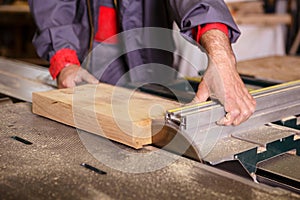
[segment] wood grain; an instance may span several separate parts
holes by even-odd
[[[136,148],[141,148],[145,145],[152,143],[152,130],[151,128],[152,120],[164,120],[164,115],[166,110],[180,106],[179,103],[171,101],[147,94],[138,92],[131,90],[101,83],[98,85],[85,85],[72,88],[33,93],[33,113],[43,116],[68,125],[90,132],[127,145]]]
[[[239,73],[244,75],[253,76],[256,78],[273,81],[284,82],[292,81],[296,80],[300,80],[300,57],[292,56],[274,56],[270,57],[262,58],[250,60],[238,62],[237,66],[238,70]]]

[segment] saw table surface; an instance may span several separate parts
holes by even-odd
[[[269,57],[250,60],[242,61],[237,63],[238,72],[243,75],[249,76],[253,76],[255,78],[272,81],[282,82],[286,82],[291,81],[300,80],[300,58],[295,56],[272,56],[274,57]]]
[[[185,158],[176,156],[170,153],[160,151],[153,158],[153,163],[158,163],[175,156],[175,161],[160,169],[143,173],[130,173],[112,168],[100,162],[90,154],[81,141],[76,129],[33,114],[29,103],[18,103],[1,105],[0,112],[0,137],[1,141],[0,152],[0,199],[266,199],[271,200],[286,199],[300,199],[299,195],[280,189],[271,187],[253,182]],[[103,154],[108,154],[107,161],[112,163],[117,159],[124,162],[129,162],[126,157],[120,158],[108,155],[112,149],[102,145],[103,138],[93,135],[93,141],[98,145],[96,149],[102,149]],[[149,148],[137,150],[115,143],[115,147],[141,154],[149,152]],[[87,163],[106,172],[105,176],[80,166],[83,162]],[[32,145],[27,145],[12,138],[13,135],[30,141]],[[142,164],[137,159],[135,166]]]

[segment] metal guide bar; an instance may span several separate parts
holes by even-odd
[[[262,117],[257,117],[247,121],[240,125],[235,127],[231,126],[219,126],[215,124],[211,126],[205,127],[207,128],[198,127],[191,129],[185,130],[181,130],[181,132],[188,140],[192,142],[194,147],[197,148],[198,152],[203,155],[206,155],[215,142],[221,139],[226,138],[233,136],[245,141],[249,141],[248,138],[242,138],[238,137],[237,133],[244,131],[248,131],[265,124],[271,121],[277,121],[273,119],[279,118],[283,115],[288,115],[292,112],[300,112],[300,105],[296,106],[298,107],[282,108],[278,112],[272,113],[268,113]]]
[[[295,81],[257,90],[252,93],[257,102],[257,107],[255,112],[249,120],[238,127],[249,125],[254,125],[251,121],[255,122],[259,120],[254,119],[259,117],[262,122],[266,123],[282,119],[282,118],[298,114],[300,113],[300,81]],[[203,104],[198,104],[194,105],[171,110],[167,111],[166,118],[166,123],[178,123],[181,130],[188,130],[197,128],[201,127],[202,130],[206,128],[214,126],[215,122],[225,115],[225,112],[223,107],[215,102],[206,102]],[[262,120],[261,117],[266,117],[267,120]]]
[[[218,103],[212,101],[208,101],[206,102],[201,103],[185,106],[169,110],[167,112],[174,115],[196,111],[209,107],[210,107],[214,105],[218,105]],[[298,81],[293,81],[276,85],[251,91],[249,92],[255,97],[259,95],[264,94],[271,92],[278,91],[295,86],[299,86],[300,84],[300,80],[296,80]]]
[[[0,58],[0,93],[22,100],[30,102],[32,101],[32,92],[41,91],[45,91],[55,89],[56,85],[55,81],[51,79],[47,68],[34,65],[19,61],[14,61],[2,58]]]
[[[20,61],[16,60],[12,60],[3,58],[0,57],[0,69],[1,73],[4,73],[22,77],[25,79],[30,80],[37,82],[43,83],[43,84],[56,87],[56,82],[52,80],[52,79],[48,71],[48,68]]]
[[[257,102],[259,106],[258,107],[256,112],[247,121],[243,123],[238,126],[218,126],[215,122],[223,116],[213,112],[197,114],[193,114],[188,116],[185,116],[183,121],[184,123],[179,125],[179,128],[187,132],[192,131],[197,132],[202,131],[200,132],[205,132],[209,130],[218,129],[224,134],[232,134],[235,132],[237,132],[250,129],[254,126],[258,126],[266,124],[270,122],[276,121],[286,117],[300,113],[300,92],[297,99],[289,102],[282,101],[282,105],[279,98],[275,97],[274,104],[278,103],[278,106],[268,106],[273,104],[268,102],[272,101],[272,99],[270,96],[265,102],[263,99],[259,99]],[[285,100],[288,100],[293,97],[291,96]]]

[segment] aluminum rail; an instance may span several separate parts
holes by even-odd
[[[225,115],[224,108],[218,103],[211,101],[170,110],[167,111],[166,116],[166,123],[177,124],[179,129],[193,135],[190,136],[194,138],[197,136],[197,138],[201,139],[201,134],[216,132],[222,134],[222,137],[226,137],[236,132],[252,129],[255,126],[259,126],[291,116],[295,115],[300,113],[300,80],[260,89],[251,92],[257,103],[257,108],[253,115],[245,122],[238,126],[220,126],[215,123]]]
[[[51,90],[56,88],[56,82],[52,80],[49,73],[47,68],[27,63],[19,61],[11,60],[0,57],[0,93],[25,101],[30,102],[32,101],[32,92],[43,91]]]
[[[176,127],[179,133],[183,135],[190,143],[200,159],[214,165],[231,160],[239,160],[247,171],[251,174],[255,173],[257,163],[283,153],[295,149],[300,155],[300,140],[296,135],[300,133],[297,130],[283,129],[274,125],[266,126],[265,125],[300,113],[300,80],[252,91],[252,94],[257,102],[257,108],[254,114],[245,122],[238,126],[222,126],[215,124],[219,119],[225,115],[224,108],[219,104],[213,101],[198,104],[181,107],[176,109],[168,110],[166,114],[166,124]]]

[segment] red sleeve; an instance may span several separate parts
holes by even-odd
[[[208,23],[210,24],[206,24],[201,26],[200,25],[194,28],[192,31],[195,42],[196,40],[199,44],[200,42],[200,40],[203,34],[210,30],[215,29],[219,30],[226,34],[227,38],[228,36],[228,28],[225,24],[219,23]]]
[[[54,56],[51,58],[50,62],[50,66],[49,71],[53,79],[56,79],[57,76],[64,67],[68,64],[74,64],[80,66],[80,62],[79,61],[75,50],[64,48],[66,49],[62,49],[56,52]]]

